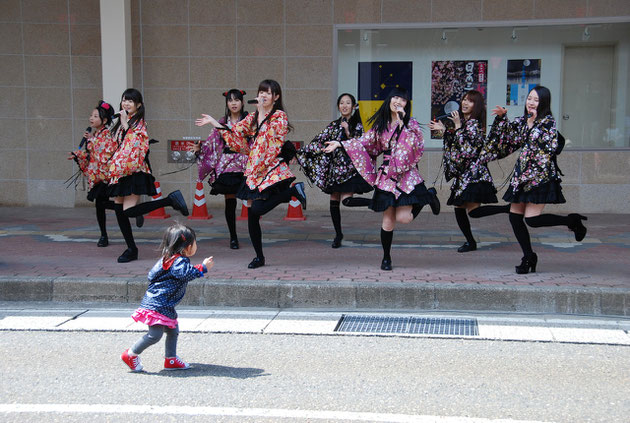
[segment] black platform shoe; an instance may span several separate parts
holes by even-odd
[[[433,214],[435,215],[439,215],[441,206],[440,207],[440,202],[438,196],[437,198],[437,193],[434,187],[432,187],[427,190],[432,194],[433,194],[433,197],[429,204]]]
[[[459,247],[457,251],[460,253],[471,252],[469,251],[474,251],[477,249],[477,245],[476,242],[470,243],[471,242],[466,242],[460,247]]]
[[[100,237],[97,243],[97,247],[107,247],[109,244],[107,235],[105,235]]]
[[[263,257],[264,258],[255,257],[248,265],[249,270],[250,269],[253,269],[261,267],[265,265],[265,258]]]
[[[294,185],[294,186],[296,194],[296,198],[298,199],[301,204],[303,209],[306,210],[307,206],[307,200],[306,195],[304,189],[304,184],[303,182],[299,182]]]
[[[237,239],[231,239],[230,242],[230,249],[239,249],[239,243]]]
[[[117,259],[118,263],[125,263],[139,259],[138,258],[138,249],[133,249],[129,248],[124,251],[122,255]]]
[[[381,266],[381,270],[390,271],[392,270],[392,263],[391,259],[385,259],[385,257],[382,261]]]
[[[143,215],[138,215],[140,216],[136,216],[136,226],[139,228],[143,227],[145,220]]]
[[[537,260],[537,256],[534,252],[531,255],[523,257],[520,265],[515,266],[516,272],[518,274],[526,274],[530,272],[535,274],[536,270]]]
[[[582,220],[586,221],[588,217],[578,214],[574,213],[568,215],[571,222],[569,225],[569,229],[574,232],[576,241],[579,242],[584,239],[587,232],[587,228],[582,224]]]
[[[333,241],[331,247],[334,249],[340,248],[342,245],[342,243],[343,235],[339,236],[336,236]]]
[[[183,216],[188,216],[189,212],[185,201],[180,191],[176,190],[168,195],[168,197],[171,201],[172,207],[176,210],[181,212]]]

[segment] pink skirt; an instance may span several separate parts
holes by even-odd
[[[176,319],[172,319],[159,313],[155,311],[142,308],[138,308],[132,315],[132,319],[139,323],[143,323],[149,326],[157,325],[161,325],[166,326],[170,328],[174,328],[178,325],[178,321]]]

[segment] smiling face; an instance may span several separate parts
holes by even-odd
[[[99,113],[97,109],[94,109],[91,114],[89,118],[90,127],[94,129],[100,129],[103,125],[103,123],[100,117]]]
[[[390,102],[390,109],[392,113],[396,113],[399,109],[404,109],[407,104],[407,100],[405,98],[397,96],[393,96]]]
[[[272,92],[270,88],[266,91],[261,90],[258,92],[258,96],[261,100],[262,98],[262,103],[263,107],[267,108],[271,108],[273,106],[274,102],[278,100],[279,96],[279,95],[275,94],[277,95],[272,94]]]
[[[141,103],[136,103],[132,100],[131,99],[123,98],[121,102],[121,106],[128,114],[130,116],[134,115],[138,110],[138,109],[141,105]]]
[[[338,104],[338,108],[341,114],[341,116],[346,118],[347,120],[351,116],[354,106],[354,105],[350,96],[344,95],[340,100]]]
[[[539,104],[539,98],[538,94],[535,90],[531,90],[526,100],[526,104],[527,112],[533,116],[534,117],[536,117]]]
[[[461,104],[461,109],[462,113],[466,116],[468,116],[472,113],[475,103],[468,97],[470,96],[465,96],[462,101]]]

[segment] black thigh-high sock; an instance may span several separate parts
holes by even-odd
[[[115,210],[115,203],[112,201],[105,198],[97,197],[95,201],[96,214],[97,220],[102,237],[107,237],[106,222],[106,216],[105,209]]]
[[[387,231],[382,228],[381,229],[381,240],[383,251],[383,259],[386,260],[391,260],[391,248],[393,237],[393,230],[391,231]]]
[[[468,215],[473,218],[478,218],[504,213],[510,213],[510,204],[509,204],[499,206],[495,205],[481,206],[469,212]]]
[[[340,201],[330,200],[330,213],[332,221],[336,234],[336,238],[343,238],[343,235],[341,227]]]
[[[358,197],[348,197],[348,198],[343,199],[342,204],[347,207],[367,207],[371,204],[371,200],[370,198]]]
[[[119,227],[127,245],[127,247],[133,250],[137,250],[137,247],[135,243],[131,226],[129,219],[124,213],[122,204],[115,204],[116,217],[118,222]]]
[[[260,215],[252,211],[253,205],[257,202],[255,200],[248,213],[248,227],[250,239],[251,241],[257,257],[261,259],[264,258],[262,246],[262,231],[260,225]]]
[[[229,231],[231,240],[237,240],[236,223],[236,208],[237,202],[236,198],[225,198],[225,217],[226,221]]]
[[[567,216],[562,216],[550,214],[544,214],[538,216],[525,218],[525,222],[532,227],[558,226],[569,226],[571,222],[570,218]]]
[[[524,256],[528,257],[532,255],[533,253],[530,236],[524,221],[522,214],[518,214],[509,212],[509,219],[513,229],[516,238],[523,252]]]
[[[138,204],[123,211],[127,217],[135,217],[147,214],[159,208],[167,206],[172,206],[172,200],[168,197],[160,199],[146,202]]]
[[[455,214],[456,220],[460,229],[464,235],[466,239],[469,244],[477,244],[472,234],[470,222],[466,213],[466,209],[462,208],[455,208]]]
[[[296,196],[295,186],[290,188],[274,194],[270,196],[265,200],[257,200],[253,201],[252,205],[249,211],[253,212],[259,216],[259,217],[264,215],[275,208],[277,206],[282,203],[287,203],[291,200],[291,196]]]

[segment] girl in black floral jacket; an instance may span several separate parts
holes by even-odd
[[[460,108],[462,113],[461,118],[458,111],[452,112],[449,118],[455,126],[447,130],[445,124],[439,121],[430,121],[429,128],[444,133],[443,156],[443,163],[446,181],[453,180],[451,191],[447,204],[455,207],[455,216],[459,227],[467,240],[457,251],[461,253],[477,250],[477,244],[472,234],[470,222],[467,213],[479,207],[481,203],[497,203],[496,190],[486,162],[480,161],[480,156],[485,146],[485,122],[486,118],[485,105],[483,96],[479,91],[471,90],[466,93],[462,99]]]
[[[560,184],[560,173],[554,159],[558,148],[558,131],[550,109],[551,95],[547,87],[537,86],[530,91],[525,104],[525,116],[519,117],[511,122],[506,118],[506,108],[498,106],[492,111],[496,117],[488,137],[491,148],[486,151],[486,160],[502,158],[520,149],[519,155],[506,192],[503,199],[511,203],[509,215],[510,222],[524,255],[521,264],[516,267],[516,273],[522,274],[536,271],[537,255],[533,252],[526,224],[532,227],[555,226],[566,226],[574,233],[576,241],[583,241],[587,231],[582,222],[587,217],[577,214],[571,214],[564,216],[549,214],[542,214],[545,204],[558,204],[566,202]]]

